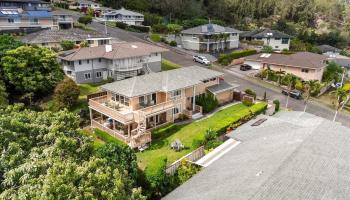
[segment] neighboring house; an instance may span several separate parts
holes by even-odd
[[[349,186],[350,182],[350,129],[338,123],[305,112],[283,111],[271,117],[262,115],[258,116],[256,120],[251,120],[227,135],[236,145],[224,148],[211,159],[212,163],[208,167],[203,167],[201,171],[163,198],[163,200],[248,200],[314,200],[329,199],[348,200],[350,196]],[[259,125],[253,125],[259,120],[267,120]]]
[[[50,12],[46,10],[24,10],[21,8],[8,8],[0,7],[0,31],[18,30],[18,31],[22,30],[35,29],[45,29],[49,28],[50,29],[54,28],[54,25],[52,16]]]
[[[44,11],[49,11],[51,10],[50,3],[42,0],[1,0],[0,3],[0,8],[16,8],[28,11],[41,11],[46,10]]]
[[[212,52],[221,51],[229,49],[233,49],[238,48],[239,44],[239,35],[240,31],[229,27],[225,27],[215,24],[207,24],[181,31],[181,39],[182,47],[185,49],[203,52]]]
[[[339,49],[335,47],[328,45],[321,45],[317,47],[321,52],[324,55],[331,57],[336,57],[340,55],[341,49]]]
[[[289,50],[290,45],[290,41],[293,37],[289,35],[276,30],[266,29],[260,29],[253,31],[249,32],[245,32],[240,35],[240,38],[244,41],[248,41],[246,42],[253,41],[261,41],[261,46],[271,46],[274,50],[279,51],[283,51],[281,50],[285,49]]]
[[[100,4],[92,1],[82,0],[78,0],[76,3],[72,4],[69,5],[69,9],[86,9],[90,8],[94,10],[96,10],[100,9]]]
[[[157,72],[161,71],[161,53],[167,51],[167,49],[145,43],[137,42],[133,42],[129,43],[125,42],[120,42],[109,45],[76,49],[59,54],[59,58],[63,66],[64,72],[78,83],[83,83],[100,82],[110,77],[116,80],[120,80],[151,72]]]
[[[55,29],[60,29],[58,30],[65,29],[69,29],[73,28],[74,19],[73,18],[72,14],[63,10],[56,10],[51,12],[53,17],[53,23],[55,27]]]
[[[25,35],[21,40],[26,44],[35,45],[51,48],[54,48],[60,50],[61,48],[61,42],[65,40],[72,41],[78,46],[81,42],[86,41],[89,43],[90,47],[94,47],[102,45],[111,44],[117,40],[109,36],[103,35],[97,32],[86,31],[79,29],[72,28],[74,29],[62,30],[43,30],[38,32]]]
[[[288,55],[282,54],[267,54],[265,53],[248,56],[244,58],[244,63],[250,65],[255,69],[266,69],[268,68],[274,71],[282,71],[293,74],[301,78],[306,81],[309,80],[317,80],[321,81],[324,70],[326,66],[327,56],[317,54],[309,52],[298,52],[293,54]]]
[[[142,25],[142,24],[144,20],[144,15],[139,13],[121,8],[122,9],[112,11],[110,12],[106,12],[102,14],[102,17],[104,21],[121,22],[131,25]]]
[[[342,56],[344,57],[339,58],[341,57],[333,58],[329,58],[328,61],[333,62],[334,62],[342,67],[343,67],[348,71],[348,75],[350,78],[350,58],[348,57]]]
[[[231,102],[233,99],[233,91],[236,86],[230,85],[222,79],[223,73],[196,66],[191,66],[157,73],[153,73],[107,84],[101,86],[102,92],[90,96],[89,104],[91,123],[91,127],[101,129],[107,132],[113,136],[123,141],[133,148],[141,146],[147,143],[151,142],[151,136],[150,129],[169,123],[184,115],[190,118],[201,115],[201,107],[196,105],[196,97],[207,92],[211,92],[216,96],[220,103]]]

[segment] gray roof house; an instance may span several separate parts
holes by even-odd
[[[58,56],[62,64],[65,73],[78,83],[100,82],[109,78],[116,80],[120,80],[130,78],[139,75],[152,72],[157,72],[161,71],[161,60],[162,56],[161,54],[168,50],[163,48],[149,44],[140,42],[118,42],[116,43],[91,47],[82,48],[61,52]]]
[[[61,49],[60,43],[65,40],[72,41],[78,46],[82,41],[87,41],[90,47],[98,46],[101,45],[110,44],[117,41],[117,39],[111,37],[106,35],[101,34],[95,31],[85,31],[80,29],[72,28],[74,29],[62,30],[44,30],[26,35],[21,39],[23,43],[29,44],[33,44],[50,48],[56,48]]]
[[[142,25],[142,24],[144,20],[144,15],[140,13],[125,9],[126,8],[121,8],[121,9],[108,12],[102,13],[102,17],[104,21],[122,22],[131,25]]]
[[[241,40],[246,41],[249,43],[249,41],[261,41],[261,45],[265,45],[270,46],[276,51],[280,51],[284,49],[288,49],[289,50],[290,41],[293,37],[277,30],[265,29],[260,29],[256,30],[247,32],[243,32],[240,36]]]
[[[239,144],[220,157],[189,180],[162,199],[166,200],[244,200],[306,200],[327,199],[348,200],[350,195],[350,129],[342,125],[308,113],[291,111],[292,112],[282,111],[271,117],[262,115],[238,128],[228,135],[233,139],[240,142]],[[264,118],[268,120],[257,126],[251,126],[257,121]]]
[[[207,51],[205,52],[221,51],[229,49],[233,49],[238,48],[239,42],[239,35],[240,31],[230,27],[225,27],[215,24],[206,24],[181,31],[181,39],[182,47],[185,49],[197,51]]]

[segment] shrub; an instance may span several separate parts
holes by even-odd
[[[215,139],[217,140],[213,140],[209,141],[208,142],[205,147],[205,149],[210,150],[210,149],[214,149],[219,146],[223,143],[222,141]]]
[[[60,43],[60,44],[63,50],[65,51],[73,49],[75,46],[74,42],[72,41],[65,40]]]
[[[78,18],[78,22],[87,25],[85,24],[90,24],[92,21],[92,17],[90,16],[83,16]]]
[[[257,51],[252,49],[246,49],[248,50],[244,50],[234,51],[228,54],[221,54],[218,59],[218,62],[222,65],[226,66],[230,64],[232,61],[232,60],[247,56],[252,55],[257,53]]]
[[[253,105],[253,103],[251,101],[247,100],[242,100],[242,102],[244,105],[249,107]]]
[[[157,25],[153,25],[152,28],[152,32],[155,33],[161,33],[163,34],[168,33],[168,29],[166,25],[160,24],[155,24]]]
[[[256,94],[253,90],[249,89],[246,89],[245,92],[247,94],[254,97],[254,100],[256,98]]]
[[[181,164],[180,165],[177,170],[177,171],[175,175],[177,178],[179,182],[179,184],[181,184],[185,182],[191,178],[193,176],[200,171],[200,167],[185,160],[182,160]]]
[[[208,141],[215,140],[217,138],[218,134],[212,129],[208,129],[208,131],[207,129],[204,137],[204,143],[207,143]]]
[[[215,109],[218,105],[218,101],[216,97],[211,93],[205,93],[207,94],[198,95],[200,96],[196,98],[196,104],[202,106],[204,114],[210,112]]]
[[[273,102],[275,105],[275,112],[278,112],[280,109],[280,101],[276,99],[276,100],[273,101]]]
[[[263,53],[272,53],[273,52],[273,48],[270,46],[265,45],[265,47],[264,45],[261,51]]]
[[[115,26],[121,29],[126,29],[128,26],[126,23],[120,22],[115,22]]]
[[[172,41],[169,43],[171,47],[172,45],[173,47],[177,46],[177,42],[176,41]]]
[[[161,40],[161,36],[158,34],[151,34],[150,37],[151,40],[155,42],[160,42]]]
[[[133,25],[129,25],[129,27],[140,32],[149,32],[150,31],[150,27],[146,26],[141,26]]]
[[[76,83],[71,79],[69,78],[65,78],[62,82],[57,85],[54,91],[54,99],[57,107],[60,108],[70,108],[78,102],[79,94],[80,94],[80,90]]]

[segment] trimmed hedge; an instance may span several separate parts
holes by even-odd
[[[228,54],[221,54],[218,59],[218,62],[222,65],[226,66],[230,64],[234,59],[236,59],[247,56],[252,55],[257,53],[257,51],[253,49],[246,49],[248,50],[244,50],[234,51]]]
[[[140,32],[149,32],[150,31],[150,27],[146,26],[141,26],[133,25],[129,25],[130,28],[137,30]]]

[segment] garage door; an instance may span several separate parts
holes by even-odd
[[[250,61],[246,61],[243,63],[251,66],[252,66],[253,69],[261,69],[262,68],[262,64],[260,62]]]

